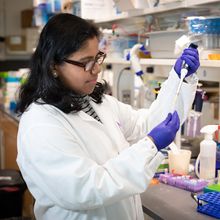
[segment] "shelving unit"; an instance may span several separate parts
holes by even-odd
[[[187,0],[185,1],[187,6],[189,7],[192,6],[196,6],[206,4],[208,4],[220,2],[219,0],[207,0],[209,1],[205,0]]]
[[[216,3],[220,3],[220,0],[209,0],[211,1],[205,0],[183,0],[181,1],[177,1],[172,3],[160,5],[159,7],[155,7],[151,8],[152,7],[148,7],[145,9],[139,9],[131,10],[127,12],[123,12],[123,13],[118,15],[114,17],[103,19],[95,20],[94,22],[98,24],[111,22],[128,19],[134,17],[140,16],[149,15],[160,13],[164,13],[170,11],[178,10],[183,9],[187,9],[210,4]]]
[[[171,3],[158,6],[160,7],[148,8],[141,10],[132,10],[117,16],[100,20],[94,20],[99,25],[111,24],[115,22],[124,22],[124,24],[134,22],[138,18],[142,18],[147,15],[165,14],[171,12],[185,12],[187,9],[216,7],[216,5],[220,5],[220,0],[182,0]],[[218,90],[220,95],[220,74],[219,70],[220,66],[220,62],[217,60],[200,60],[200,67],[197,73],[200,80],[205,81],[219,82],[219,88],[217,89],[215,87],[215,91]],[[141,59],[140,62],[144,70],[149,66],[154,68],[154,73],[150,75],[153,77],[167,77],[169,72],[171,68],[175,63],[176,59]],[[113,64],[113,70],[120,71],[124,67],[130,65],[130,62],[123,59],[117,58],[107,58],[105,62]],[[220,122],[220,96],[219,98],[219,124]]]
[[[177,59],[140,59],[140,63],[143,65],[159,65],[170,66],[174,64],[176,60]],[[200,66],[203,67],[220,68],[220,64],[219,60],[201,60]],[[130,63],[130,61],[127,61],[121,58],[107,58],[105,61],[105,63],[120,64],[125,64],[129,65]],[[219,82],[220,80],[220,73],[219,75]]]
[[[6,52],[6,56],[7,60],[17,60],[19,57],[19,60],[29,60],[32,54],[25,51],[15,51],[11,52]]]
[[[182,9],[187,7],[185,3],[185,1],[181,2],[178,2],[174,4],[164,5],[163,5],[159,7],[152,8],[140,9],[131,10],[127,12],[123,12],[122,14],[117,15],[117,16],[105,19],[95,20],[95,23],[99,24],[102,23],[115,21],[124,19],[128,19],[134,17],[148,15],[156,14],[157,13],[161,13],[174,10]]]

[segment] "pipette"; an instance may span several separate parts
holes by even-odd
[[[180,81],[178,86],[177,91],[174,98],[173,103],[173,110],[175,110],[175,107],[177,99],[179,95],[180,91],[183,81],[186,76],[188,72],[188,67],[189,67],[187,63],[184,62],[186,61],[183,61],[181,70],[180,75]],[[191,43],[189,46],[189,48],[192,48],[197,49],[198,46],[195,44]]]

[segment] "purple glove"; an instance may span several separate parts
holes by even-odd
[[[183,60],[184,60],[187,65],[188,63],[188,72],[186,76],[186,77],[196,72],[200,65],[199,58],[198,50],[193,48],[189,48],[185,49],[180,58],[178,58],[175,64],[174,69],[180,78],[181,71]]]
[[[180,124],[179,116],[178,115],[176,111],[173,114],[169,113],[166,119],[154,128],[152,129],[148,135],[148,136],[152,138],[158,150],[160,150],[168,146],[174,139],[179,128]]]

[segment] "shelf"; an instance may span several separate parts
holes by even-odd
[[[186,4],[185,1],[181,1],[183,2],[177,2],[170,4],[162,5],[158,7],[142,9],[136,9],[125,12],[122,12],[122,14],[120,14],[114,17],[103,19],[95,20],[94,22],[98,24],[101,23],[111,22],[119,20],[126,19],[133,17],[148,15],[152,15],[153,14],[166,12],[168,11],[181,9],[186,8]]]
[[[112,22],[120,20],[127,19],[134,17],[147,15],[151,15],[153,14],[166,12],[176,10],[182,9],[191,8],[208,4],[219,3],[220,3],[220,0],[208,0],[210,1],[204,0],[182,0],[184,1],[180,1],[166,4],[161,5],[158,7],[142,9],[136,9],[128,11],[113,17],[111,17],[104,19],[95,20],[94,22],[98,24]]]
[[[2,61],[9,60],[29,60],[31,58],[32,54],[32,53],[25,51],[6,51],[6,53],[4,59],[0,60]]]
[[[186,0],[186,4],[188,7],[201,5],[205,4],[218,3],[219,2],[220,4],[220,0],[208,0],[210,1],[204,0]]]
[[[155,65],[172,66],[176,61],[176,59],[140,59],[140,63],[143,65]],[[219,68],[220,66],[220,61],[218,60],[200,60],[200,66],[203,67],[208,67]],[[107,58],[105,61],[105,63],[119,64],[123,65],[127,64],[128,66],[130,63],[130,62],[125,60],[121,58]]]
[[[206,81],[210,81],[219,82],[220,84],[220,74],[219,72],[220,64],[219,60],[200,60],[200,67],[198,71],[198,75],[200,80]],[[177,59],[141,59],[139,63],[143,66],[149,66],[157,68],[157,72],[156,70],[158,76],[166,76],[163,74],[169,71],[170,66],[171,67],[175,64],[176,60]],[[105,63],[110,63],[116,66],[130,66],[130,62],[123,59],[113,59],[109,58],[105,60]]]
[[[217,87],[202,87],[202,89],[206,91],[208,93],[218,93],[219,92],[219,88]]]

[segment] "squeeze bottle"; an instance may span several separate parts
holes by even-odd
[[[215,141],[213,141],[213,134],[218,128],[218,126],[216,125],[207,125],[200,130],[201,133],[204,133],[205,136],[203,141],[201,141],[200,146],[200,153],[198,156],[196,163],[196,170],[195,168],[196,174],[197,176],[202,179],[210,180],[215,178],[216,162],[216,153],[217,145]],[[200,161],[199,170],[200,170],[198,173],[198,165]]]

